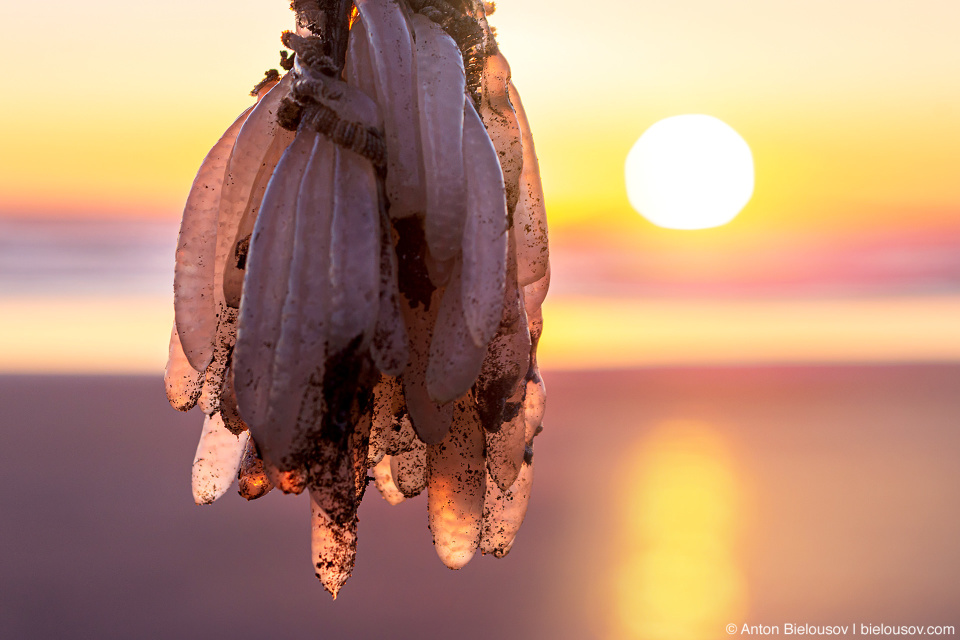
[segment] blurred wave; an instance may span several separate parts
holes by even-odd
[[[146,220],[36,219],[0,217],[0,296],[121,295],[170,295],[172,291],[173,265],[179,222],[171,220]]]
[[[950,295],[960,292],[960,229],[948,228],[935,230],[871,231],[843,234],[767,234],[747,239],[714,238],[707,243],[693,235],[675,237],[669,244],[641,235],[562,231],[552,237],[553,279],[550,295],[619,297],[740,298],[818,298],[935,295]]]
[[[572,233],[563,228],[553,237],[551,298],[561,296],[620,298],[668,297],[683,298],[742,298],[759,297],[822,298],[877,296],[949,295],[960,293],[960,230],[832,237],[769,238],[746,245],[726,245],[721,243],[662,246],[642,237],[607,237],[603,235]],[[178,229],[177,220],[9,218],[0,217],[0,296],[112,295],[169,295],[172,290],[173,263]]]

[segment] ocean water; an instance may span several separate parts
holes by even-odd
[[[545,432],[538,438],[533,502],[515,547],[507,559],[477,558],[461,572],[450,572],[434,557],[422,496],[392,509],[371,489],[361,508],[360,557],[353,577],[336,603],[321,590],[309,566],[308,509],[303,499],[274,494],[249,505],[232,492],[211,508],[194,507],[189,494],[189,470],[202,417],[175,412],[166,405],[159,376],[0,376],[0,508],[0,636],[18,638],[161,638],[260,637],[657,640],[664,638],[726,639],[726,624],[811,625],[953,625],[960,630],[960,510],[958,364],[924,366],[715,368],[585,372],[543,370],[550,395]],[[71,348],[79,363],[151,345],[134,367],[121,360],[96,370],[160,372],[164,356],[177,228],[176,221],[0,220],[0,311],[23,310],[55,317],[43,327],[64,333],[52,348],[52,333],[27,334],[36,318],[13,322],[0,312],[0,368],[13,351],[50,350],[47,370],[55,371]],[[838,252],[833,263],[861,264],[861,273],[803,267],[797,253],[787,260],[805,277],[788,280],[737,278],[670,279],[654,268],[656,259],[622,250],[605,253],[557,243],[551,299],[587,295],[638,299],[661,295],[834,295],[948,293],[957,289],[957,259],[948,239],[939,244],[887,244],[863,254]],[[129,299],[157,303],[126,318],[100,301]],[[74,321],[82,298],[90,298],[89,323],[61,322],[58,313]],[[105,324],[99,336],[90,334],[94,321]]]
[[[33,219],[0,217],[0,296],[19,297],[48,296],[132,296],[170,295],[172,291],[173,267],[179,222],[172,220],[145,220]]]
[[[960,292],[960,230],[853,238],[786,241],[781,237],[736,251],[724,246],[667,250],[638,235],[635,244],[594,237],[583,238],[574,230],[562,228],[553,233],[551,297],[570,295],[628,299],[723,299],[790,298],[806,299],[890,295],[950,295]],[[0,216],[0,296],[170,295],[178,224],[174,219],[37,219]]]
[[[553,234],[551,288],[543,310],[549,327],[540,348],[541,363],[560,369],[630,368],[639,366],[772,363],[946,362],[960,359],[960,334],[951,319],[960,313],[960,236],[952,233],[864,238],[838,243],[827,241],[758,246],[739,252],[721,244],[695,251],[689,246],[671,252],[639,237],[636,244],[593,237],[575,238],[563,226]],[[172,316],[172,279],[178,224],[177,220],[0,218],[0,344],[0,372],[120,373],[156,371],[163,367]]]

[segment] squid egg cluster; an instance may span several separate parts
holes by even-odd
[[[546,216],[535,148],[523,107],[480,2],[467,2],[461,15],[439,0],[356,0],[343,71],[328,57],[321,38],[304,29],[284,34],[284,44],[295,52],[289,71],[271,74],[256,88],[256,101],[226,131],[203,161],[186,203],[175,257],[175,318],[165,379],[168,399],[180,411],[199,406],[206,416],[193,466],[193,494],[198,504],[212,503],[238,479],[240,494],[254,500],[276,487],[287,493],[309,492],[312,515],[312,555],[316,574],[334,598],[351,573],[356,553],[358,507],[370,477],[385,500],[395,505],[426,490],[429,525],[439,558],[452,569],[463,567],[478,550],[501,557],[509,551],[525,515],[533,478],[533,442],[541,427],[547,394],[535,359],[549,274]]]

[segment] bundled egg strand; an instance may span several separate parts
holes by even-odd
[[[309,492],[312,517],[312,553],[316,574],[334,598],[351,573],[356,553],[357,509],[369,480],[394,505],[427,490],[429,525],[439,557],[449,568],[461,568],[478,550],[501,557],[509,551],[525,515],[533,477],[533,440],[541,429],[546,397],[535,354],[543,325],[541,308],[549,283],[547,227],[537,160],[526,115],[485,16],[492,6],[466,0],[296,0],[297,30],[283,35],[285,73],[270,72],[254,91],[257,101],[230,126],[203,161],[185,206],[175,266],[175,319],[165,380],[169,402],[183,412],[198,404],[206,415],[193,467],[193,493],[198,504],[213,503],[238,479],[240,495],[254,500],[276,487],[287,493]]]

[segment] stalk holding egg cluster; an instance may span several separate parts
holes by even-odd
[[[546,217],[536,155],[526,115],[486,18],[493,6],[463,0],[296,0],[297,30],[283,34],[286,74],[269,73],[255,90],[257,101],[224,134],[203,161],[184,210],[175,271],[175,320],[166,375],[167,395],[173,407],[185,411],[198,404],[206,416],[193,468],[193,492],[198,504],[215,501],[239,478],[240,495],[252,500],[277,487],[288,494],[309,491],[313,523],[313,560],[318,577],[334,597],[350,575],[356,552],[357,512],[370,472],[382,496],[393,505],[427,490],[429,524],[440,560],[456,570],[479,550],[501,557],[509,551],[526,512],[533,476],[533,440],[541,428],[546,396],[535,358],[549,276]]]

